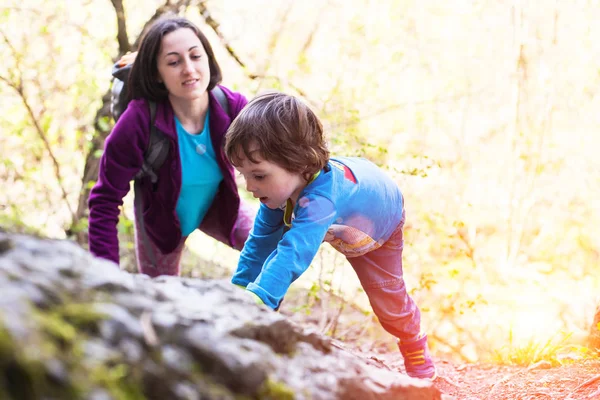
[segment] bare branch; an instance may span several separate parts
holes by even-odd
[[[27,7],[0,7],[0,11],[4,11],[23,12],[29,12],[34,13],[39,15],[40,13],[39,9],[35,8]]]
[[[53,151],[46,134],[39,124],[39,117],[35,115],[31,106],[28,101],[27,97],[22,88],[17,88],[17,85],[9,83],[9,86],[13,88],[17,92],[21,99],[34,126],[36,132],[42,141],[53,163],[53,164],[59,187],[61,191],[63,199],[73,219],[76,216],[68,199],[68,195],[63,185],[63,180],[60,165]],[[7,82],[6,78],[0,77],[1,80]]]
[[[20,97],[24,105],[38,135],[42,141],[53,163],[55,172],[62,195],[62,197],[72,217],[75,218],[75,214],[68,200],[68,195],[63,185],[63,181],[60,166],[47,137],[46,134],[39,124],[39,117],[36,116],[28,100],[22,83],[22,79],[19,78],[19,82],[10,81],[8,78],[0,76],[0,80],[8,84],[8,86],[14,89]],[[16,69],[21,76],[21,70],[19,67],[19,60],[16,50],[4,32],[0,31],[4,40],[12,52],[15,57],[17,69]]]
[[[278,45],[279,40],[283,35],[284,29],[294,5],[294,2],[289,2],[288,6],[279,20],[279,24],[272,34],[268,45],[267,50],[269,54],[274,54],[276,49]],[[267,57],[267,58],[262,66],[261,71],[258,72],[258,74],[267,74],[271,68],[271,57]],[[257,89],[260,90],[262,82],[261,80]]]
[[[490,91],[487,89],[483,88],[476,91],[473,91],[446,96],[437,96],[431,99],[412,101],[393,104],[376,110],[369,114],[360,117],[360,121],[353,121],[336,124],[332,127],[337,129],[354,126],[361,121],[379,117],[382,115],[402,109],[411,106],[433,105],[434,104],[459,100],[463,98],[483,95]]]
[[[21,72],[20,63],[20,59],[17,55],[19,54],[14,47],[11,42],[8,38],[4,31],[0,30],[0,34],[2,35],[4,41],[14,56],[15,62],[15,69],[9,69],[9,73],[13,72]],[[12,88],[19,92],[23,92],[22,81],[20,74],[18,78],[14,77],[19,81],[17,83],[4,77],[0,77],[4,81]]]
[[[0,75],[0,81],[2,81],[4,82],[10,87],[17,91],[19,90],[18,86],[7,78],[3,76]]]
[[[77,240],[81,245],[87,242],[87,232],[77,229],[80,220],[84,218],[87,212],[87,202],[90,190],[90,183],[96,180],[98,175],[99,161],[98,153],[103,149],[105,140],[110,131],[110,111],[111,91],[109,88],[102,97],[102,104],[95,114],[94,121],[94,133],[89,151],[87,153],[83,171],[76,215],[71,226],[67,231],[68,235],[76,234]],[[142,36],[149,26],[166,13],[175,12],[179,12],[186,9],[192,0],[179,0],[174,3],[168,0],[160,7],[156,10],[154,14],[146,23],[140,34],[133,45],[129,43],[129,38],[127,34],[127,19],[124,12],[123,0],[111,0],[117,17],[118,25],[117,39],[119,44],[119,53],[116,58],[138,47]]]
[[[179,14],[185,11],[190,5],[192,0],[177,0],[172,4],[170,0],[167,0],[163,5],[157,8],[153,16],[145,23],[143,28],[133,45],[131,46],[130,50],[137,49],[144,34],[151,25],[157,20],[167,14],[173,13],[174,14]]]
[[[247,68],[245,64],[237,54],[234,50],[230,43],[221,31],[219,22],[215,20],[210,12],[206,6],[206,0],[201,0],[198,5],[199,11],[206,23],[206,24],[210,26],[219,38],[223,45],[234,60],[244,69]]]
[[[128,36],[126,23],[126,19],[122,0],[111,0],[116,13],[117,21],[117,39],[119,46],[119,55],[122,55],[130,51],[131,47]]]
[[[304,90],[296,86],[287,80],[281,77],[273,75],[267,75],[253,74],[251,73],[247,75],[250,79],[254,80],[265,79],[271,79],[276,81],[283,85],[291,88],[295,91],[301,96],[308,99],[307,94]]]
[[[212,15],[206,5],[207,0],[200,0],[198,4],[198,8],[207,25],[211,27],[231,57],[245,70],[247,66],[231,45],[230,41],[225,36],[221,31],[220,24]],[[272,76],[266,75],[268,67],[263,68],[263,72],[255,73],[251,73],[246,71],[246,75],[253,80],[272,79],[291,88],[308,101],[314,106],[316,105],[311,101],[304,90],[298,87],[278,76]],[[278,29],[278,34],[282,31],[288,16],[291,11],[293,5],[293,1],[284,13],[284,17]],[[269,48],[275,48],[277,39],[282,35],[275,34]],[[311,42],[309,40],[306,45]]]

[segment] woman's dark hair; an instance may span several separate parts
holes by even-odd
[[[130,98],[135,99],[142,98],[156,102],[161,101],[168,97],[168,92],[164,84],[158,82],[158,75],[157,60],[161,47],[163,37],[168,34],[179,29],[191,29],[199,39],[208,57],[210,72],[210,80],[207,89],[209,91],[222,81],[222,74],[209,42],[197,26],[187,19],[183,18],[171,18],[158,19],[149,29],[144,36],[142,40],[130,74],[128,83],[130,90]]]

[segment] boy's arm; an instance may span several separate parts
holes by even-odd
[[[284,224],[283,223],[283,210],[272,210],[262,204],[261,205],[255,219],[254,225],[248,237],[240,254],[237,269],[232,278],[232,283],[241,286],[245,287],[256,279],[260,272],[267,257],[273,252],[282,236]]]
[[[317,252],[330,226],[334,222],[336,215],[334,204],[327,198],[320,196],[310,196],[303,199],[302,205],[296,208],[297,213],[290,229],[279,242],[275,250],[269,255],[256,279],[247,285],[247,289],[258,295],[265,304],[274,309],[278,306],[291,284],[308,268]]]

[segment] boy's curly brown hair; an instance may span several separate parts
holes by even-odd
[[[257,156],[266,161],[272,162],[292,173],[300,173],[308,182],[316,172],[324,168],[329,159],[329,153],[324,139],[323,126],[313,111],[305,104],[296,97],[276,92],[269,92],[258,96],[248,103],[229,127],[225,139],[225,154],[234,166],[239,165],[242,159],[246,158],[253,162],[257,162]]]

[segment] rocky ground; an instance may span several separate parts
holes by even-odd
[[[441,399],[441,394],[432,383],[409,378],[374,360],[357,356],[339,346],[330,338],[295,323],[284,315],[255,304],[254,300],[226,280],[208,280],[174,277],[153,278],[123,271],[110,262],[95,259],[72,242],[45,240],[28,236],[0,233],[0,400],[73,399],[103,400],[108,399],[357,399]]]
[[[47,240],[0,232],[0,399],[16,400],[57,399],[357,399],[600,399],[600,359],[578,360],[558,367],[544,361],[528,367],[469,364],[437,359],[439,376],[433,383],[409,379],[403,372],[402,360],[392,342],[368,340],[372,319],[349,306],[341,313],[330,309],[321,302],[309,313],[287,300],[279,313],[260,307],[226,280],[165,277],[153,279],[119,270],[113,264],[95,259],[72,242]],[[343,321],[354,314],[368,322],[353,326]],[[332,332],[341,340],[333,339],[319,332]]]

